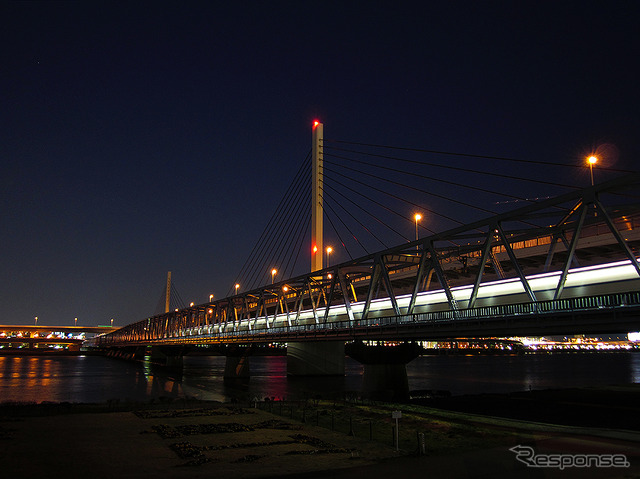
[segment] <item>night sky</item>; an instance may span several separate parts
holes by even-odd
[[[206,303],[210,293],[224,297],[311,146],[311,124],[316,117],[324,123],[325,138],[577,164],[603,144],[609,145],[608,167],[637,170],[640,143],[638,76],[640,52],[639,7],[638,1],[566,2],[277,2],[4,2],[0,8],[0,249],[0,324],[52,324],[109,324],[124,325],[154,314],[169,270],[184,302]],[[578,174],[577,182],[589,181],[587,168]],[[491,188],[502,188],[502,182],[486,180]],[[543,166],[532,166],[540,176],[546,174]]]

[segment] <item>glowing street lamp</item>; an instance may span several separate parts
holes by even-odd
[[[416,213],[414,216],[415,224],[415,230],[416,242],[418,239],[418,222],[422,219],[422,215],[420,213]],[[419,246],[417,245],[416,244],[416,248],[417,252],[419,250]]]
[[[35,326],[37,326],[38,318],[36,315],[35,320]]]
[[[591,155],[593,156],[588,157],[587,160],[590,170],[591,186],[594,186],[593,167],[598,161],[598,157]]]
[[[238,294],[238,290],[240,286],[237,282],[235,285],[235,294]]]
[[[74,320],[74,326],[77,326],[77,318],[78,320],[77,316]]]
[[[210,294],[209,296],[209,300],[211,303],[214,297],[214,294]]]
[[[113,324],[114,320],[112,317],[110,321],[111,327],[113,327]]]
[[[274,278],[277,273],[277,271],[275,268],[271,270],[271,284],[275,283],[274,282]]]
[[[326,250],[327,258],[327,267],[331,266],[330,265],[330,255],[333,251],[332,247],[331,246],[327,246]]]

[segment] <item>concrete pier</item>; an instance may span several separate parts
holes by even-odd
[[[107,357],[109,357],[126,360],[133,361],[143,360],[145,355],[146,348],[138,346],[131,346],[127,347],[124,347],[109,349],[107,353]]]
[[[224,364],[224,377],[225,381],[228,379],[248,378],[251,374],[251,364],[250,357],[251,353],[250,348],[241,348],[247,351],[239,351],[231,353],[227,353],[227,358]]]
[[[228,346],[221,351],[226,356],[224,376],[225,382],[237,380],[248,380],[250,376],[250,357],[253,352],[251,347]]]
[[[158,346],[151,346],[150,362],[171,368],[182,369],[183,363],[184,347]]]
[[[362,391],[363,396],[371,399],[388,400],[403,400],[408,398],[409,392],[408,378],[405,365],[419,355],[420,347],[412,343],[404,343],[397,346],[365,345],[362,341],[348,344],[345,349],[348,355],[362,364],[364,368]]]

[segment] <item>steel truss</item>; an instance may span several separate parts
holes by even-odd
[[[569,269],[615,259],[628,259],[640,278],[639,250],[640,242],[640,174],[630,174],[604,183],[549,199],[328,268],[208,303],[154,316],[124,327],[99,340],[106,344],[151,341],[183,337],[187,335],[223,335],[238,331],[241,325],[249,334],[276,328],[326,324],[330,322],[361,324],[374,316],[372,305],[382,299],[390,302],[391,316],[407,316],[437,310],[419,309],[418,296],[426,292],[443,290],[446,300],[437,309],[462,318],[483,305],[479,295],[480,287],[488,282],[510,278],[519,282],[525,299],[518,302],[535,306],[540,301],[526,276],[551,271],[561,271],[551,299],[562,300]],[[468,300],[455,300],[455,287],[473,284]],[[400,306],[398,297],[409,297],[408,306]],[[344,308],[341,317],[334,317],[331,309]]]

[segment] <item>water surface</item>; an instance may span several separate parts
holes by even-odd
[[[223,379],[225,357],[185,357],[182,372],[172,371],[142,363],[132,363],[120,360],[95,356],[44,357],[40,356],[0,356],[0,402],[14,401],[29,402],[105,402],[111,399],[138,401],[166,398],[194,397],[205,400],[220,400],[261,398],[270,397],[295,399],[309,397],[342,397],[345,393],[358,392],[361,386],[363,367],[347,356],[345,377],[293,378],[286,376],[286,358],[279,356],[251,357],[251,379],[227,384]],[[522,390],[596,386],[640,382],[640,353],[604,353],[600,354],[562,354],[507,356],[422,356],[407,365],[410,389],[425,389],[446,390],[454,394],[504,393]]]

